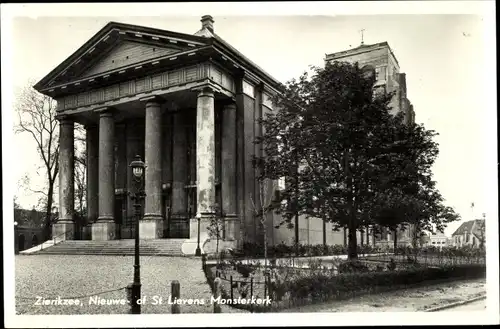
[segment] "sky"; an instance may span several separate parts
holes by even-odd
[[[497,167],[495,86],[492,74],[491,58],[495,43],[488,32],[491,27],[490,17],[480,6],[472,10],[463,9],[460,3],[448,2],[444,6],[402,7],[380,3],[375,8],[368,1],[361,6],[327,9],[317,6],[314,13],[309,5],[293,12],[295,4],[285,7],[286,2],[270,7],[244,4],[233,11],[227,10],[232,6],[186,7],[181,4],[158,4],[147,11],[147,4],[139,7],[116,6],[68,5],[52,10],[56,4],[24,5],[18,8],[8,30],[10,59],[8,80],[11,94],[29,82],[41,79],[110,21],[115,21],[192,34],[201,28],[200,17],[205,14],[213,15],[215,21],[214,28],[217,34],[278,80],[285,82],[300,75],[310,65],[323,66],[325,54],[345,50],[359,45],[361,40],[360,30],[364,29],[364,43],[369,44],[388,41],[400,65],[400,72],[406,73],[408,96],[414,106],[416,121],[439,133],[436,139],[440,146],[440,153],[433,170],[439,188],[446,200],[447,205],[454,207],[464,220],[479,218],[485,213],[487,219],[497,221]],[[37,196],[26,192],[19,183],[24,175],[29,174],[33,185],[40,185],[44,179],[35,172],[40,163],[33,142],[28,135],[12,135],[12,146],[16,150],[10,180],[12,190],[23,207],[30,208],[37,202]],[[11,127],[15,122],[12,113],[12,102],[2,107],[2,116],[10,118]],[[450,236],[461,223],[452,223],[444,232]],[[2,30],[8,24],[2,17]],[[121,12],[128,7],[128,16]]]

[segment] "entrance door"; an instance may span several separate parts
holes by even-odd
[[[25,249],[25,238],[24,234],[20,234],[18,238],[18,251],[21,251]]]

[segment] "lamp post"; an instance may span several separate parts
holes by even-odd
[[[196,216],[197,220],[197,228],[198,226],[197,233],[197,247],[195,252],[195,256],[201,256],[200,239],[200,228],[201,214],[198,213]]]
[[[141,314],[141,306],[138,301],[141,297],[140,269],[139,258],[139,224],[141,213],[141,201],[144,197],[144,193],[142,190],[142,180],[146,166],[139,156],[137,155],[134,161],[131,162],[130,166],[132,170],[135,186],[134,194],[130,196],[134,202],[133,207],[134,207],[135,223],[135,241],[134,264],[134,272],[133,281],[131,289],[131,310],[132,314]]]

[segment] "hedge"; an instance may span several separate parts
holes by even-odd
[[[432,246],[420,248],[415,248],[408,246],[400,246],[395,249],[389,246],[357,245],[357,251],[358,255],[388,252],[396,254],[410,255],[426,253],[428,255],[438,255],[446,257],[485,257],[485,251],[475,248],[462,247],[464,248],[447,247],[440,249]],[[347,247],[342,245],[329,245],[325,246],[321,244],[311,245],[313,244],[298,244],[298,254],[296,245],[288,245],[282,243],[272,246],[268,246],[268,258],[284,258],[292,256],[322,256],[347,255]],[[248,258],[264,258],[264,247],[260,244],[245,242],[241,250],[236,251],[237,257]],[[221,251],[221,257],[225,258],[230,255]],[[208,258],[217,258],[215,255]]]

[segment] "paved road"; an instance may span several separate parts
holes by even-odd
[[[475,302],[459,306],[452,308],[441,310],[441,312],[453,312],[474,311],[484,311],[486,308],[486,301],[484,298],[483,300],[475,301]]]

